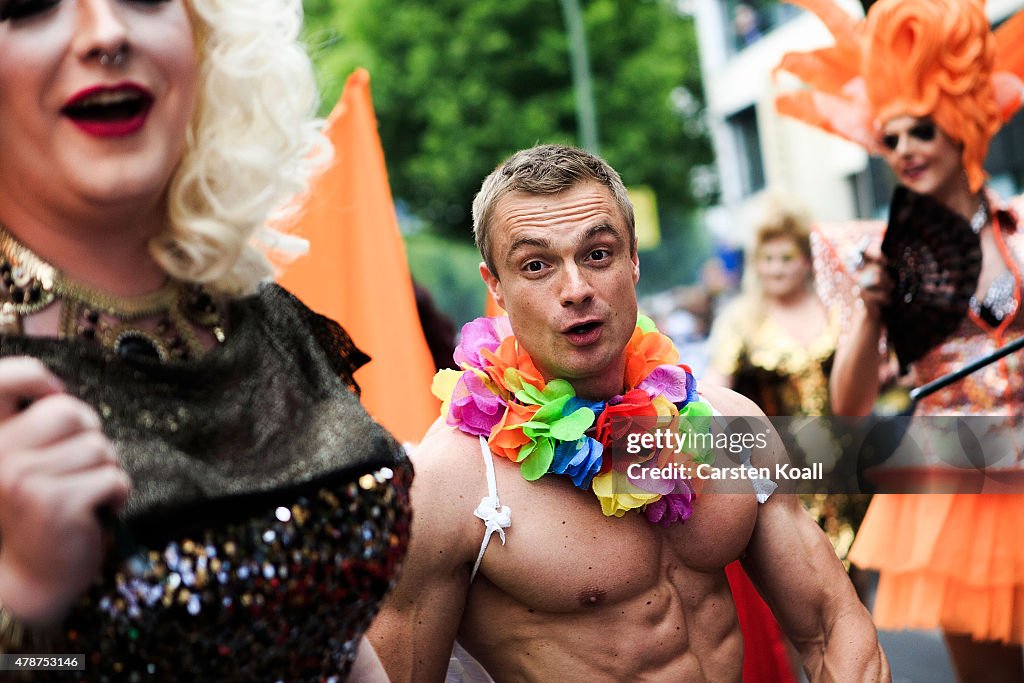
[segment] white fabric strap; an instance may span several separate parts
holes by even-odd
[[[766,503],[772,493],[778,488],[778,484],[768,479],[759,477],[750,479],[755,493],[756,499],[760,505]],[[751,463],[751,454],[749,449],[745,449],[743,467],[746,469],[755,469]],[[701,395],[701,400],[705,401],[712,408],[712,417],[725,417],[708,400]]]
[[[480,441],[483,458],[485,463],[488,491],[488,495],[483,498],[473,514],[485,523],[485,531],[480,550],[471,575],[471,582],[475,579],[491,537],[495,532],[499,534],[502,544],[506,541],[505,529],[509,528],[511,524],[511,511],[509,507],[500,505],[496,489],[496,480],[494,471],[493,458],[486,439],[481,436]]]
[[[750,479],[753,486],[756,498],[759,504],[766,503],[771,494],[778,488],[778,484],[769,479],[759,477]],[[746,458],[743,464],[745,470],[755,470],[750,461],[750,453],[748,449],[746,453]]]
[[[444,683],[494,683],[493,679],[478,661],[474,658],[456,641],[453,648],[446,677]]]

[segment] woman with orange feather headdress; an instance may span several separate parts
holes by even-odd
[[[1013,17],[992,33],[981,0],[879,0],[859,23],[829,0],[790,0],[821,17],[835,38],[835,45],[812,52],[786,54],[778,69],[798,76],[808,88],[779,96],[777,110],[855,142],[884,157],[904,189],[897,191],[935,205],[940,221],[939,239],[951,244],[955,233],[968,236],[980,258],[973,295],[945,338],[922,346],[908,364],[919,382],[934,379],[1024,334],[1021,267],[1024,262],[1024,238],[1016,213],[985,188],[983,164],[992,135],[1021,107],[1024,90],[1024,12]],[[874,619],[880,628],[942,628],[958,675],[963,680],[1024,680],[1021,652],[1024,631],[1024,493],[1001,495],[947,493],[924,496],[879,494],[873,501],[850,556],[854,563],[881,571]],[[874,247],[863,251],[856,284],[859,298],[837,352],[830,385],[833,409],[837,415],[863,415],[869,413],[879,391],[880,341],[884,339],[886,312],[893,310],[895,278],[903,267]],[[1024,363],[1012,355],[917,403],[918,415],[1021,415],[1024,411]],[[937,467],[926,448],[924,462],[905,469],[913,476],[927,475]],[[1024,475],[1024,457],[1019,449],[1010,456],[1009,475]],[[843,265],[825,258],[826,280],[843,270]]]

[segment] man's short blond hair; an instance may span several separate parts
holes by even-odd
[[[508,194],[516,192],[539,195],[560,193],[587,182],[597,182],[608,188],[627,225],[631,253],[635,253],[636,245],[634,212],[625,187],[618,173],[602,159],[582,149],[561,145],[545,144],[516,152],[493,171],[484,181],[473,203],[473,229],[476,244],[490,272],[497,278],[497,271],[492,256],[489,236],[495,208],[501,199]]]

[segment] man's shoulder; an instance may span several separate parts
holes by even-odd
[[[412,451],[410,456],[415,466],[417,474],[444,471],[453,476],[470,469],[476,469],[471,464],[478,463],[483,472],[483,456],[479,437],[465,433],[454,427],[447,425],[442,418],[438,418],[431,427],[423,439]]]
[[[701,381],[698,384],[698,392],[702,400],[706,402],[720,415],[726,417],[736,416],[751,417],[763,417],[764,413],[755,403],[746,397],[728,388]]]
[[[413,504],[415,508],[436,504],[452,510],[451,502],[456,499],[479,500],[487,491],[486,469],[479,437],[465,433],[444,423],[440,418],[434,424],[423,439],[412,451],[410,455],[416,474],[413,491]],[[468,518],[472,520],[472,507],[469,507]]]
[[[415,472],[412,491],[414,545],[420,551],[444,548],[449,559],[459,561],[476,552],[482,530],[481,521],[474,516],[474,510],[487,490],[486,473],[478,437],[466,434],[437,420],[423,439],[410,453]]]
[[[716,428],[723,431],[755,434],[762,433],[767,435],[766,440],[754,439],[750,440],[750,461],[755,466],[772,466],[776,463],[786,461],[784,447],[771,421],[752,400],[730,389],[721,386],[700,382],[698,388],[701,398],[711,406],[719,417],[716,420]]]

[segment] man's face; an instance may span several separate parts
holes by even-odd
[[[483,263],[480,271],[497,303],[505,309],[519,341],[548,380],[558,377],[570,381],[581,397],[604,400],[623,391],[624,349],[635,327],[637,316],[636,284],[639,278],[639,261],[631,246],[627,226],[609,190],[598,182],[588,182],[554,195],[512,193],[502,198],[495,207],[490,239],[493,261],[498,272],[493,274]]]

